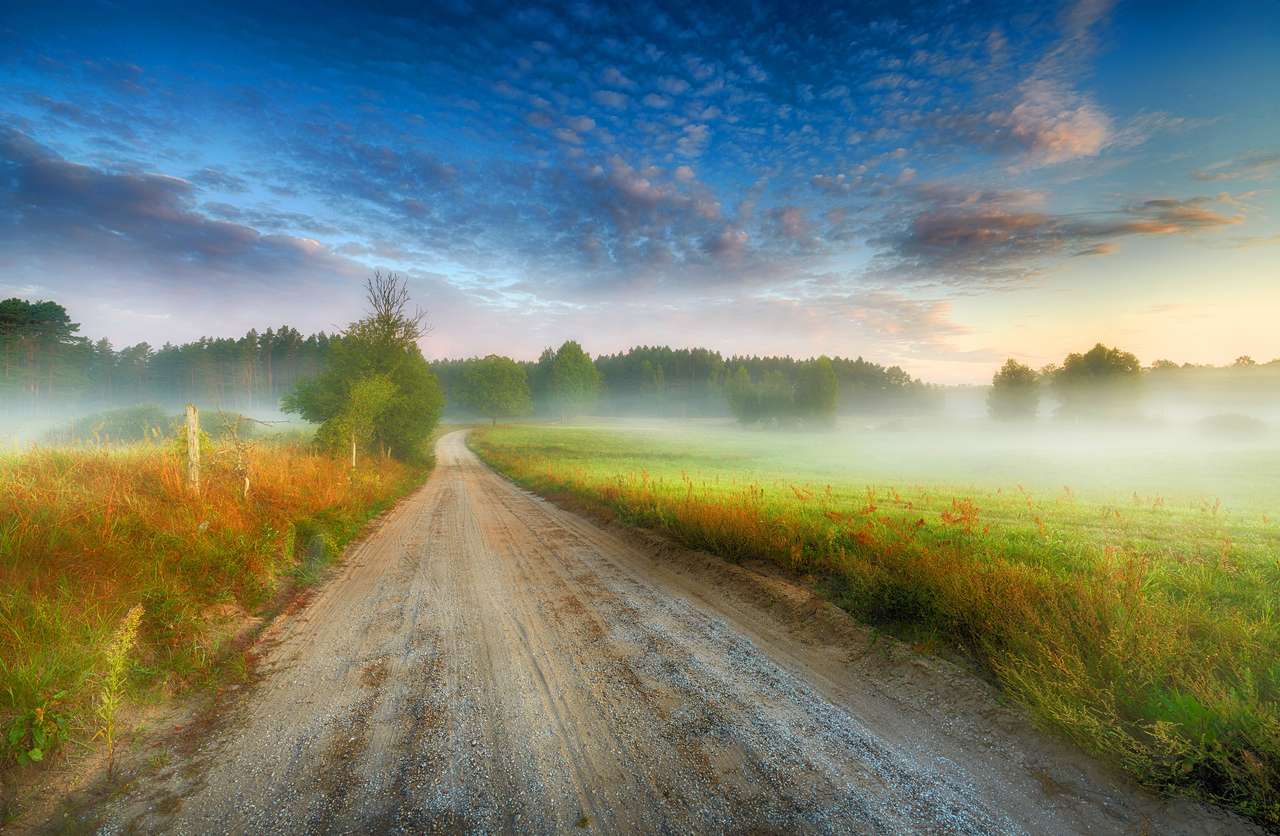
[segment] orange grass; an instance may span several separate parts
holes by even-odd
[[[310,579],[367,520],[421,480],[425,472],[389,459],[368,459],[353,479],[346,464],[298,445],[262,443],[253,447],[249,457],[250,497],[242,497],[242,477],[231,469],[229,451],[213,451],[198,497],[185,489],[183,461],[169,447],[141,445],[122,449],[40,449],[0,459],[0,730],[53,711],[70,720],[71,733],[88,734],[88,710],[105,647],[117,623],[129,608],[141,602],[145,611],[131,673],[134,686],[153,686],[163,693],[186,688],[210,673],[231,633],[289,582]]]

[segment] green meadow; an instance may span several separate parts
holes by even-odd
[[[743,431],[726,424],[653,423],[601,427],[513,426],[475,431],[471,444],[484,459],[516,481],[545,495],[564,496],[731,560],[762,559],[814,580],[839,607],[928,651],[962,652],[1042,724],[1119,764],[1147,785],[1219,802],[1273,826],[1280,818],[1280,444],[1236,443],[1157,426],[1102,433],[1082,429],[992,430],[893,423],[820,432]]]

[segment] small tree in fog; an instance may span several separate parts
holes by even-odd
[[[1141,364],[1134,354],[1098,343],[1089,352],[1068,354],[1060,368],[1053,375],[1053,387],[1063,400],[1063,414],[1075,417],[1114,417],[1134,412],[1141,378]]]
[[[461,398],[469,408],[490,419],[495,425],[497,419],[528,414],[533,407],[526,373],[524,368],[509,358],[497,355],[491,355],[470,364],[464,376]]]
[[[601,377],[590,357],[576,341],[569,340],[562,344],[555,354],[550,367],[550,393],[561,413],[562,418],[589,409],[595,402],[601,387]]]
[[[993,377],[992,386],[987,398],[988,409],[991,417],[997,420],[1028,420],[1034,418],[1038,411],[1040,394],[1039,385],[1039,376],[1033,369],[1010,358]]]
[[[285,411],[298,413],[306,420],[322,425],[317,439],[334,446],[347,447],[350,440],[350,422],[369,414],[365,407],[375,391],[356,392],[357,385],[373,377],[383,377],[392,385],[392,394],[372,419],[367,442],[383,445],[399,458],[412,458],[426,454],[426,444],[442,413],[445,397],[417,343],[427,332],[422,310],[410,310],[407,284],[394,274],[375,273],[365,286],[370,314],[349,326],[340,337],[332,341],[320,375],[301,381],[282,403]]]

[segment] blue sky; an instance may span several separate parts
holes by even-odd
[[[305,330],[336,327],[359,315],[359,282],[374,266],[404,272],[434,323],[427,356],[501,352],[524,358],[572,336],[596,353],[642,343],[703,344],[729,352],[864,355],[939,381],[982,381],[1008,355],[1039,365],[1102,339],[1135,350],[1143,360],[1224,362],[1243,352],[1267,359],[1280,355],[1280,199],[1280,12],[1274,2],[863,3],[745,4],[577,3],[524,6],[457,1],[402,14],[309,5],[173,9],[170,4],[16,4],[0,14],[0,294],[59,298],[92,336],[157,343],[289,322]]]

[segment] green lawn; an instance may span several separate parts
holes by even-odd
[[[639,428],[507,427],[477,432],[472,444],[490,463],[536,491],[567,494],[730,559],[763,558],[818,577],[834,601],[858,616],[910,636],[925,647],[937,642],[967,652],[1043,722],[1123,765],[1147,783],[1218,800],[1265,822],[1280,824],[1280,625],[1276,605],[1280,580],[1280,447],[1213,442],[1156,428],[1098,437],[1080,431],[990,432],[981,429],[859,428],[821,433],[747,432],[728,426],[670,427]]]

